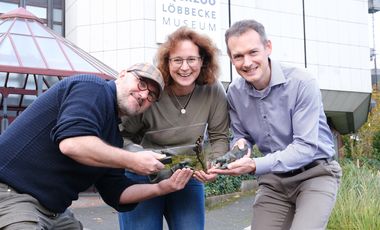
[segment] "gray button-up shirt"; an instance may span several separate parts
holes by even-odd
[[[231,122],[231,127],[234,134],[232,144],[241,138],[245,138],[251,146],[255,144],[264,155],[263,157],[254,158],[256,165],[256,174],[259,175],[272,172],[285,172],[299,168],[311,162],[316,159],[329,158],[334,155],[334,147],[332,135],[326,121],[326,117],[324,113],[320,90],[317,83],[316,79],[312,78],[310,74],[300,68],[290,67],[283,65],[278,62],[271,60],[271,79],[268,87],[263,90],[259,91],[241,77],[235,79],[228,89],[228,100],[230,107],[229,111]]]

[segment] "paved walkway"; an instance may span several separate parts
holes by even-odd
[[[250,224],[252,212],[251,210],[253,199],[252,191],[250,194],[236,194],[230,198],[230,200],[217,207],[212,208],[206,211],[206,230],[242,230],[248,227]],[[112,208],[108,206],[95,194],[90,195],[86,194],[80,197],[79,200],[74,202],[71,208],[75,215],[83,224],[86,230],[118,230],[118,223],[117,212]],[[166,224],[163,229],[167,230]]]

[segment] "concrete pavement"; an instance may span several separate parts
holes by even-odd
[[[231,195],[222,196],[222,201],[216,201],[219,199],[212,201],[214,207],[209,208],[206,212],[206,223],[205,230],[241,230],[245,229],[250,225],[252,212],[252,205],[254,197],[254,192],[252,192],[229,194]],[[83,223],[85,230],[119,230],[117,213],[114,209],[108,206],[102,201],[98,195],[94,193],[95,194],[82,194],[77,202],[76,200],[70,208],[78,219]],[[167,230],[166,224],[164,224],[164,229]],[[215,206],[215,202],[220,204]]]

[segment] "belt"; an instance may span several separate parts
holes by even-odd
[[[329,158],[322,158],[324,159],[319,159],[315,160],[312,162],[300,168],[286,172],[280,173],[273,173],[276,175],[282,177],[291,177],[299,174],[317,166],[323,163],[328,163],[333,159]]]

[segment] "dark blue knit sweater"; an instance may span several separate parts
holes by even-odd
[[[116,209],[122,211],[131,210],[136,204],[119,206],[119,199],[123,190],[133,183],[124,176],[124,169],[115,169],[86,166],[77,162],[61,153],[58,146],[59,142],[67,137],[82,136],[95,136],[112,145],[122,147],[123,140],[119,132],[116,99],[116,87],[114,81],[106,81],[98,77],[90,75],[80,75],[69,77],[56,84],[37,99],[16,119],[0,137],[0,182],[8,184],[20,193],[27,193],[38,199],[41,204],[53,212],[61,213],[71,205],[72,201],[78,199],[78,193],[85,190],[94,184],[105,202]]]

